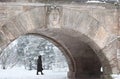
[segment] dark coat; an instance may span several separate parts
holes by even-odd
[[[42,62],[41,57],[40,55],[37,61],[37,71],[40,72],[43,70],[42,66]]]

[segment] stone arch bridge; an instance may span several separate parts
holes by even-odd
[[[10,43],[14,40],[20,36],[30,34],[44,37],[54,43],[57,47],[61,49],[67,60],[69,67],[68,77],[71,79],[112,79],[109,75],[116,74],[120,74],[120,9],[118,5],[106,4],[76,4],[74,3],[70,4],[66,4],[52,5],[48,4],[32,3],[23,4],[19,3],[0,3],[0,43],[1,51]],[[99,70],[103,67],[103,72]]]

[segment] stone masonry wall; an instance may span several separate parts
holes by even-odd
[[[82,34],[86,36],[92,40],[99,46],[101,50],[108,60],[112,69],[112,72],[115,74],[120,72],[120,67],[119,56],[120,50],[119,52],[120,47],[119,40],[120,28],[119,24],[120,18],[119,20],[120,15],[119,11],[116,7],[116,6],[109,4],[80,4],[82,5],[74,4],[65,4],[57,6],[51,5],[53,6],[43,4],[27,3],[28,4],[14,3],[0,3],[0,13],[1,17],[0,22],[0,46],[4,48],[5,47],[11,42],[18,37],[27,33],[29,33],[34,30],[39,28],[40,29],[52,28],[57,29],[68,29],[73,30]],[[72,37],[76,37],[76,35],[74,34],[68,34]],[[61,36],[56,36],[56,38],[60,37]],[[73,50],[75,49],[70,49]]]

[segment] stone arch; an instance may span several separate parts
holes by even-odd
[[[79,50],[81,46],[79,45],[81,44],[86,47],[89,48],[90,48],[91,52],[92,50],[95,56],[96,55],[95,57],[97,57],[100,65],[100,62],[104,68],[104,74],[109,75],[112,73],[113,73],[110,63],[108,60],[108,59],[105,54],[105,50],[104,52],[96,43],[92,38],[94,35],[90,38],[91,35],[88,34],[93,33],[95,34],[97,30],[96,29],[98,29],[97,26],[99,26],[99,21],[96,20],[87,14],[81,13],[81,15],[78,11],[77,14],[79,16],[83,16],[84,14],[84,21],[82,25],[79,25],[79,19],[83,19],[79,17],[77,21],[78,23],[78,24],[74,22],[69,21],[67,22],[64,20],[67,24],[63,25],[60,25],[63,27],[57,28],[52,28],[52,27],[48,29],[47,26],[45,18],[46,18],[46,12],[44,7],[41,8],[36,8],[21,14],[15,18],[14,18],[6,23],[1,29],[5,36],[3,37],[7,37],[8,41],[10,42],[14,39],[21,35],[28,34],[37,34],[44,37],[48,39],[50,39],[57,44],[58,44],[58,48],[60,45],[60,49],[64,51],[68,60],[70,65],[69,64],[70,71],[69,75],[72,79],[79,75],[80,74],[75,71],[79,70],[79,64],[76,64],[76,61],[74,56]],[[92,28],[88,25],[85,24],[86,22],[85,20],[89,17],[90,21],[88,24],[96,24],[92,26]],[[68,13],[74,12],[75,15],[76,11],[75,12],[71,10],[71,11],[67,13],[64,16],[70,17],[75,19],[77,19],[73,17],[75,16],[69,16],[69,14]],[[41,15],[39,18],[35,17],[35,15],[40,12],[40,16]],[[86,27],[90,27],[91,30],[86,30]],[[96,28],[94,30],[96,31],[93,31],[94,26],[96,26]],[[38,20],[39,22],[35,21]],[[42,9],[42,11],[40,11],[41,9]],[[33,14],[33,13],[37,13],[35,14]],[[89,20],[87,20],[88,23]],[[71,26],[71,27],[68,26],[72,25]],[[81,26],[83,27],[78,27]],[[74,38],[74,42],[73,40]],[[72,30],[73,29],[75,30]],[[83,29],[85,30],[82,30]]]
[[[85,35],[70,29],[48,29],[42,30],[44,29],[40,30],[36,29],[38,30],[33,31],[33,33],[39,33],[46,36],[51,37],[51,38],[56,40],[60,43],[67,47],[70,52],[70,53],[74,53],[75,52],[71,52],[71,50],[69,46],[66,45],[68,44],[65,44],[66,41],[60,39],[59,36],[64,35],[65,33],[65,37],[67,35],[71,35],[71,34],[73,35],[69,37],[72,38],[67,40],[71,40],[73,37],[75,41],[78,41],[83,42],[83,44],[87,44],[90,48],[90,50],[91,48],[98,57],[104,69],[104,72],[103,73],[107,75],[113,74],[112,73],[112,69],[107,57],[105,55],[103,50],[102,52],[102,49],[91,39],[87,36]],[[74,68],[74,73],[77,69],[78,68]],[[65,38],[63,37],[62,37],[63,39]],[[78,43],[80,42],[76,42]],[[74,67],[76,67],[75,65]],[[75,62],[75,59],[74,60]]]
[[[62,50],[65,56],[68,61],[69,68],[70,70],[68,74],[68,75],[71,79],[80,78],[78,75],[80,74],[80,73],[76,71],[80,70],[81,67],[78,66],[80,66],[80,62],[77,62],[79,60],[77,59],[76,61],[77,56],[76,58],[77,54],[76,56],[77,52],[79,54],[81,53],[77,51],[83,50],[85,50],[81,48],[85,48],[84,47],[89,50],[90,48],[90,52],[91,50],[93,54],[91,55],[95,55],[95,56],[98,60],[96,61],[100,62],[97,64],[102,64],[99,66],[102,66],[104,70],[104,74],[108,75],[109,77],[112,72],[111,67],[107,58],[104,54],[104,53],[96,43],[91,39],[85,35],[70,29],[63,29],[57,28],[49,29],[45,28],[47,29],[36,29],[25,33],[26,36],[27,35],[32,34],[34,35],[41,36],[51,41],[59,48],[61,49],[59,50]],[[24,34],[20,34],[22,35],[19,35],[15,37],[14,38],[14,39],[18,37],[19,36],[24,35]],[[78,63],[77,65],[76,62]],[[74,41],[73,39],[74,37]],[[90,55],[89,53],[88,55]],[[78,57],[80,57],[79,55]],[[81,46],[82,45],[84,46]]]

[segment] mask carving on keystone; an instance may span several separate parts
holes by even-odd
[[[53,28],[60,28],[60,16],[61,16],[60,12],[61,12],[59,7],[54,6],[50,6],[48,10],[48,27]]]

